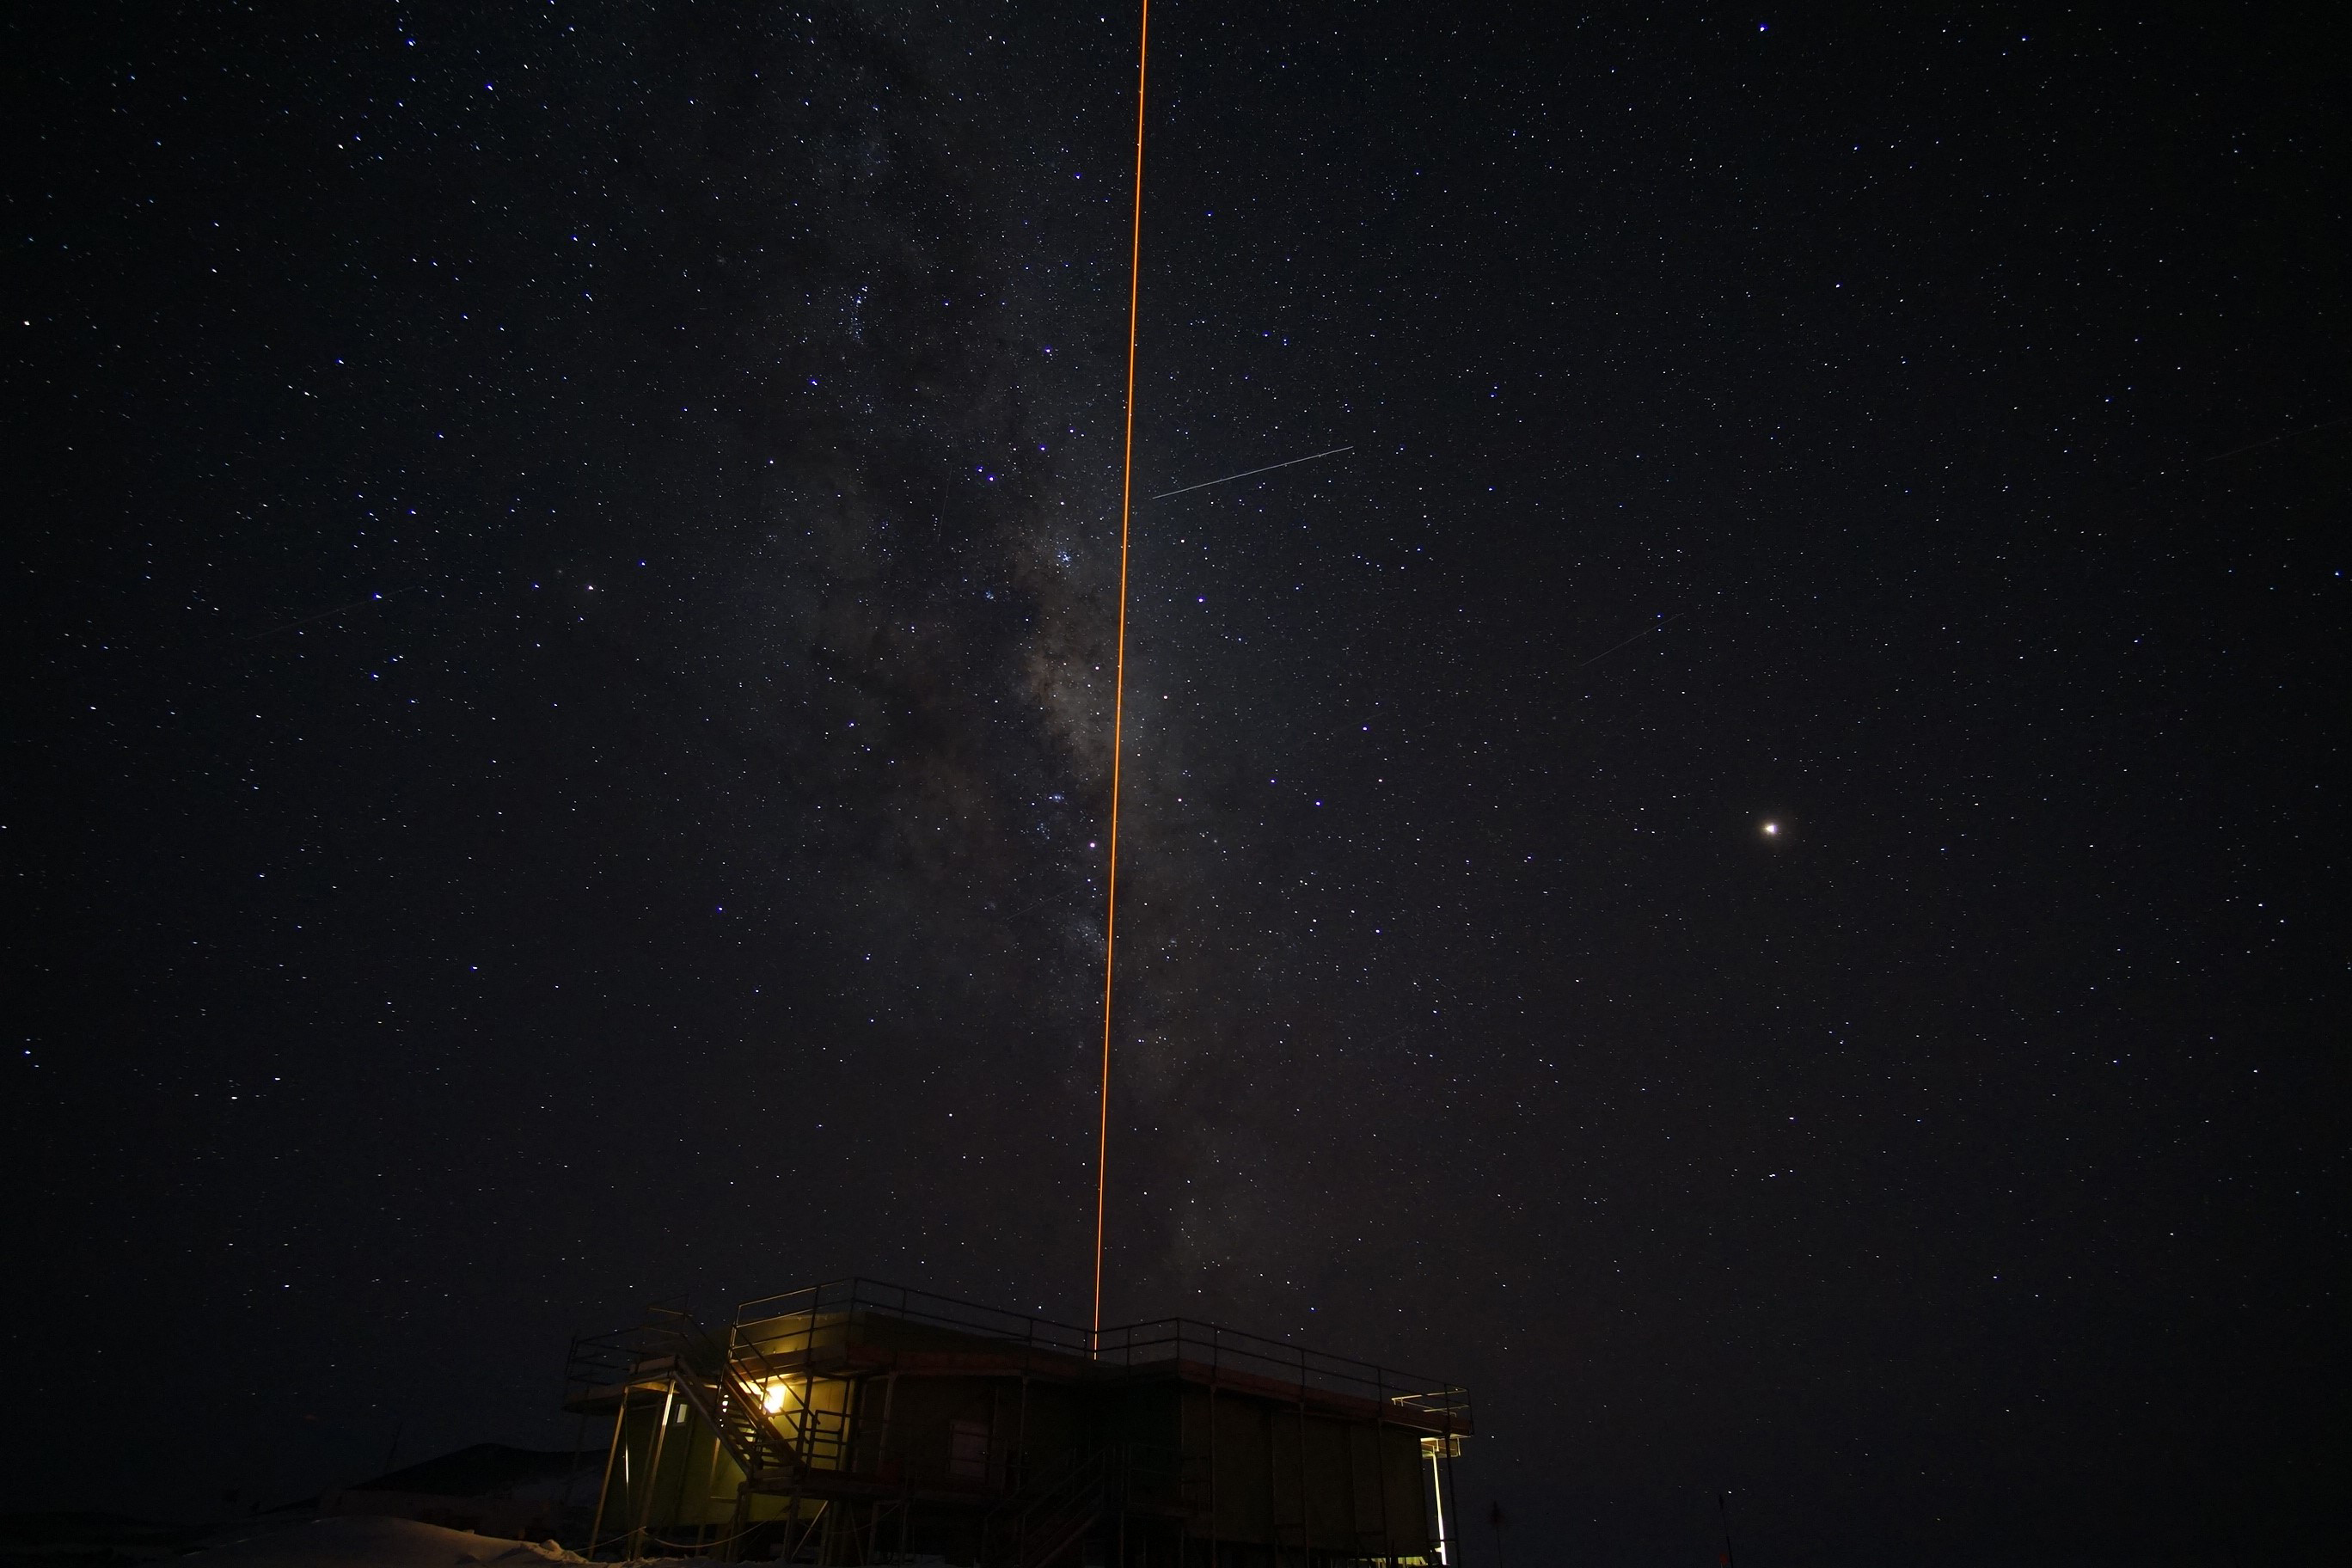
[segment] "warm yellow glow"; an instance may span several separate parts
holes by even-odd
[[[1777,837],[1780,831],[1780,826],[1775,822],[1768,821],[1762,825],[1762,832],[1769,837]]]
[[[796,1391],[789,1379],[778,1379],[767,1384],[762,1391],[762,1407],[770,1414],[781,1413],[785,1409],[788,1402],[795,1397]]]

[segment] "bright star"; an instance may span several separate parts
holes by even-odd
[[[1776,822],[1768,821],[1762,825],[1762,832],[1769,837],[1777,837],[1780,830],[1779,826]]]

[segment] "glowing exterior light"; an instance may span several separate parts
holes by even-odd
[[[1768,821],[1762,825],[1762,832],[1768,837],[1777,837],[1780,830],[1779,825],[1775,822]]]

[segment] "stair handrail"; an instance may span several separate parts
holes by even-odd
[[[705,1330],[681,1309],[648,1308],[648,1321],[633,1332],[646,1345],[666,1344],[672,1363],[667,1374],[730,1450],[748,1479],[772,1468],[806,1468],[800,1444],[777,1428],[764,1405],[761,1390],[738,1368],[734,1347]],[[639,1351],[638,1363],[654,1358]]]

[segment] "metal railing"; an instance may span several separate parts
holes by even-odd
[[[822,1327],[861,1312],[870,1312],[1129,1369],[1182,1360],[1265,1376],[1307,1388],[1393,1405],[1420,1418],[1417,1424],[1449,1431],[1469,1431],[1472,1412],[1467,1390],[1458,1384],[1193,1320],[1171,1318],[1112,1327],[1093,1337],[1084,1328],[867,1279],[851,1278],[745,1302],[736,1310],[737,1342],[750,1346],[741,1331],[748,1325],[761,1328],[759,1346],[772,1355],[796,1337],[811,1351]]]
[[[1468,1433],[1473,1420],[1469,1394],[1461,1385],[1195,1320],[1169,1318],[1112,1327],[1093,1337],[1080,1327],[867,1279],[850,1278],[743,1302],[725,1336],[702,1334],[681,1307],[656,1305],[636,1328],[573,1341],[566,1379],[577,1389],[609,1388],[655,1371],[665,1358],[708,1388],[740,1445],[763,1461],[782,1448],[801,1465],[829,1468],[846,1464],[846,1412],[821,1411],[803,1400],[773,1415],[761,1408],[761,1394],[778,1378],[816,1375],[819,1345],[837,1333],[845,1358],[860,1314],[887,1317],[1108,1368],[1139,1369],[1185,1362],[1391,1407],[1425,1431]]]
[[[1171,1318],[1106,1329],[1096,1346],[1097,1363],[1130,1368],[1181,1360],[1273,1379],[1304,1388],[1391,1405],[1422,1417],[1418,1425],[1436,1425],[1446,1430],[1469,1430],[1471,1415],[1469,1394],[1463,1386],[1193,1320]]]
[[[767,1386],[782,1374],[753,1348],[733,1345],[702,1330],[682,1306],[649,1305],[644,1321],[626,1330],[573,1339],[566,1370],[567,1384],[578,1394],[605,1393],[655,1380],[675,1388],[726,1446],[748,1476],[791,1464],[835,1468],[844,1460],[843,1417],[836,1413],[809,1409],[804,1399],[798,1410],[771,1413],[763,1404]]]
[[[1082,1357],[1087,1355],[1087,1332],[1084,1328],[863,1278],[827,1282],[739,1304],[735,1317],[737,1329],[799,1320],[805,1327],[773,1330],[761,1337],[764,1344],[814,1331],[826,1321],[867,1311],[1007,1342]]]
[[[1181,1469],[1181,1455],[1175,1450],[1139,1445],[1118,1445],[1073,1455],[1062,1468],[1032,1482],[1005,1499],[982,1523],[980,1563],[1004,1568],[1045,1568],[1069,1554],[1102,1519],[1121,1510],[1136,1498],[1163,1502],[1173,1500]]]

